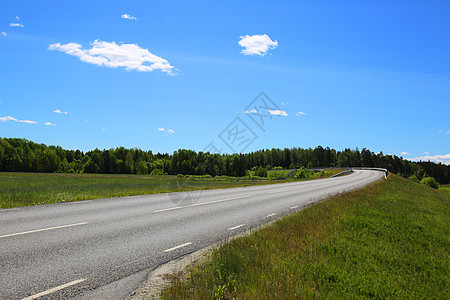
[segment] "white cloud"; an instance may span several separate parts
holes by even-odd
[[[409,153],[404,151],[399,154],[403,155],[409,155]]]
[[[19,122],[18,121],[16,118],[9,116],[5,116],[7,117],[0,117],[0,121],[5,122],[12,120],[11,121]]]
[[[173,134],[174,132],[175,131],[171,129],[159,128],[158,127],[158,131],[163,132],[165,132],[169,134]]]
[[[17,15],[15,18],[16,20],[20,20],[20,19]]]
[[[448,130],[446,134],[450,134],[450,130]]]
[[[428,155],[429,153],[430,152],[425,152],[423,153]]]
[[[407,160],[414,161],[429,161],[437,163],[442,163],[448,165],[450,165],[450,154],[446,154],[442,155],[437,155],[431,156],[427,155],[413,158]]]
[[[261,114],[261,112],[255,109],[253,109],[249,111],[247,110],[244,111],[245,114]]]
[[[241,53],[245,55],[254,55],[265,56],[270,49],[275,49],[278,45],[278,41],[272,41],[266,33],[262,35],[252,35],[240,36],[241,40],[238,42],[240,46],[244,48]]]
[[[0,117],[0,121],[4,122],[11,121],[23,123],[33,124],[37,124],[39,122],[28,120],[20,120],[15,118],[11,116],[7,116],[5,117]]]
[[[68,114],[68,112],[64,112],[58,109],[57,108],[54,112],[53,110],[54,113],[63,114]]]
[[[302,112],[298,112],[297,111],[296,116],[306,115],[306,113]]]
[[[283,101],[280,103],[285,106],[288,104]]]
[[[442,130],[438,130],[438,132],[442,132]]]
[[[276,110],[268,109],[269,114],[272,115],[287,116],[289,115],[284,111],[282,110]]]
[[[126,19],[132,20],[136,20],[138,19],[134,16],[132,16],[127,14],[123,14],[121,17],[121,18]]]
[[[62,44],[58,43],[49,45],[48,50],[55,50],[63,52],[70,55],[78,57],[81,61],[100,66],[104,66],[112,68],[123,67],[128,70],[134,70],[144,72],[150,72],[156,70],[160,70],[173,76],[174,68],[167,60],[150,53],[147,49],[142,48],[136,44],[117,44],[114,42],[107,42],[96,40],[89,45],[93,46],[89,49],[83,49],[81,45],[77,43],[72,43]]]
[[[19,122],[31,124],[36,124],[39,122],[28,120],[19,120]]]
[[[23,24],[17,23],[10,23],[9,26],[12,27],[19,27],[23,28],[25,26]]]
[[[3,36],[7,36],[7,33],[5,32],[1,32],[2,37]]]
[[[47,122],[43,125],[50,126],[56,126],[56,124],[49,122]]]

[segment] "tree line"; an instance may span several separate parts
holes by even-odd
[[[268,149],[242,154],[215,154],[183,149],[176,151],[172,154],[162,153],[155,154],[151,151],[144,151],[136,148],[128,149],[121,147],[105,150],[96,149],[86,152],[78,150],[66,150],[59,146],[49,146],[18,138],[0,138],[0,171],[15,172],[46,172],[79,173],[134,174],[164,174],[205,175],[218,176],[222,175],[239,177],[246,176],[249,170],[254,170],[259,167],[269,170],[274,169],[290,169],[324,167],[374,167],[385,168],[394,173],[407,177],[414,176],[419,179],[428,176],[434,177],[439,183],[444,184],[450,183],[450,166],[441,163],[437,164],[432,162],[412,162],[393,155],[385,155],[381,152],[376,154],[365,148],[361,150],[347,148],[342,151],[320,146],[306,149],[300,148]]]

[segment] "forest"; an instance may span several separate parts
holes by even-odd
[[[385,168],[392,172],[408,178],[412,177],[419,180],[427,176],[433,177],[441,184],[450,184],[450,166],[441,163],[437,164],[432,162],[412,162],[393,155],[385,155],[381,152],[376,154],[365,148],[361,150],[347,148],[342,151],[320,146],[306,149],[302,148],[268,149],[242,154],[217,154],[198,152],[191,150],[181,149],[176,151],[172,154],[160,153],[155,154],[151,151],[144,151],[140,149],[127,149],[123,147],[101,150],[97,149],[86,152],[78,150],[66,150],[59,146],[49,146],[18,138],[0,138],[0,171],[7,172],[41,172],[80,173],[129,174],[149,174],[154,175],[163,174],[176,175],[180,174],[189,175],[233,176],[238,177],[247,176],[249,171],[261,167],[267,170],[282,169],[341,167],[374,167]]]

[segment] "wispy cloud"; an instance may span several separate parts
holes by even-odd
[[[437,163],[442,163],[448,165],[450,165],[450,154],[446,154],[442,155],[436,155],[432,156],[428,155],[417,157],[409,159],[407,160],[414,161],[429,161]]]
[[[429,153],[430,152],[425,152],[423,153],[428,155]]]
[[[173,134],[175,131],[171,129],[159,128],[158,127],[158,131],[163,132],[165,132],[169,134]]]
[[[117,44],[114,42],[107,42],[96,40],[89,45],[93,46],[89,49],[83,49],[81,45],[77,43],[72,43],[62,44],[58,43],[49,45],[48,50],[56,50],[79,58],[81,61],[100,66],[104,66],[112,68],[122,67],[128,70],[133,70],[143,72],[150,72],[156,70],[160,70],[173,76],[175,68],[165,59],[157,56],[136,44]]]
[[[9,26],[12,27],[19,27],[23,28],[25,26],[23,24],[19,23],[10,23]]]
[[[50,126],[56,126],[56,124],[49,122],[47,122],[43,125]]]
[[[7,35],[7,33],[5,32],[1,32],[1,35],[6,37]]]
[[[57,109],[53,111],[54,113],[63,114],[67,115],[68,113],[69,112],[64,112],[58,109]]]
[[[241,40],[238,42],[240,46],[245,48],[240,52],[245,55],[252,55],[265,56],[270,49],[274,49],[279,46],[277,41],[272,41],[266,33],[261,35],[252,35],[240,36]]]
[[[399,154],[403,155],[409,155],[409,153],[404,151]]]
[[[261,112],[255,109],[251,109],[253,110],[248,111],[250,110],[244,110],[243,112],[246,114],[262,114]]]
[[[136,20],[138,19],[134,16],[128,15],[129,14],[124,14],[120,16],[122,17],[120,18],[131,20]]]
[[[11,121],[23,123],[33,124],[37,124],[39,122],[28,120],[23,120],[17,119],[11,116],[6,116],[4,117],[0,117],[0,121],[5,122]]]
[[[299,116],[306,115],[306,113],[302,112],[298,112],[297,111],[296,116]]]
[[[287,112],[282,110],[276,110],[268,109],[269,114],[272,115],[284,116],[288,116]]]
[[[446,134],[450,134],[450,130],[449,129],[446,133]]]
[[[14,18],[19,21],[21,19],[17,16]]]

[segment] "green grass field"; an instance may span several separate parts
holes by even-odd
[[[156,176],[91,174],[69,174],[47,173],[0,173],[0,208],[9,208],[23,206],[101,198],[139,195],[189,190],[223,188],[267,183],[263,181],[246,180],[235,178],[185,178],[181,179],[176,176],[170,176],[166,175]]]
[[[391,174],[388,180],[376,183],[361,190],[337,196],[285,217],[273,224],[248,236],[235,239],[216,250],[205,260],[189,267],[188,272],[170,275],[171,285],[161,293],[163,299],[293,299],[312,298],[351,299],[355,298],[448,299],[450,290],[449,273],[450,228],[449,221],[450,195],[445,191],[439,191]]]
[[[265,180],[245,178],[196,176],[146,175],[123,175],[101,174],[33,173],[16,173],[0,172],[0,209],[34,205],[102,198],[152,194],[170,192],[224,188],[285,182],[294,180],[290,178],[282,180]],[[329,177],[332,173],[327,172],[324,176],[313,179]]]

